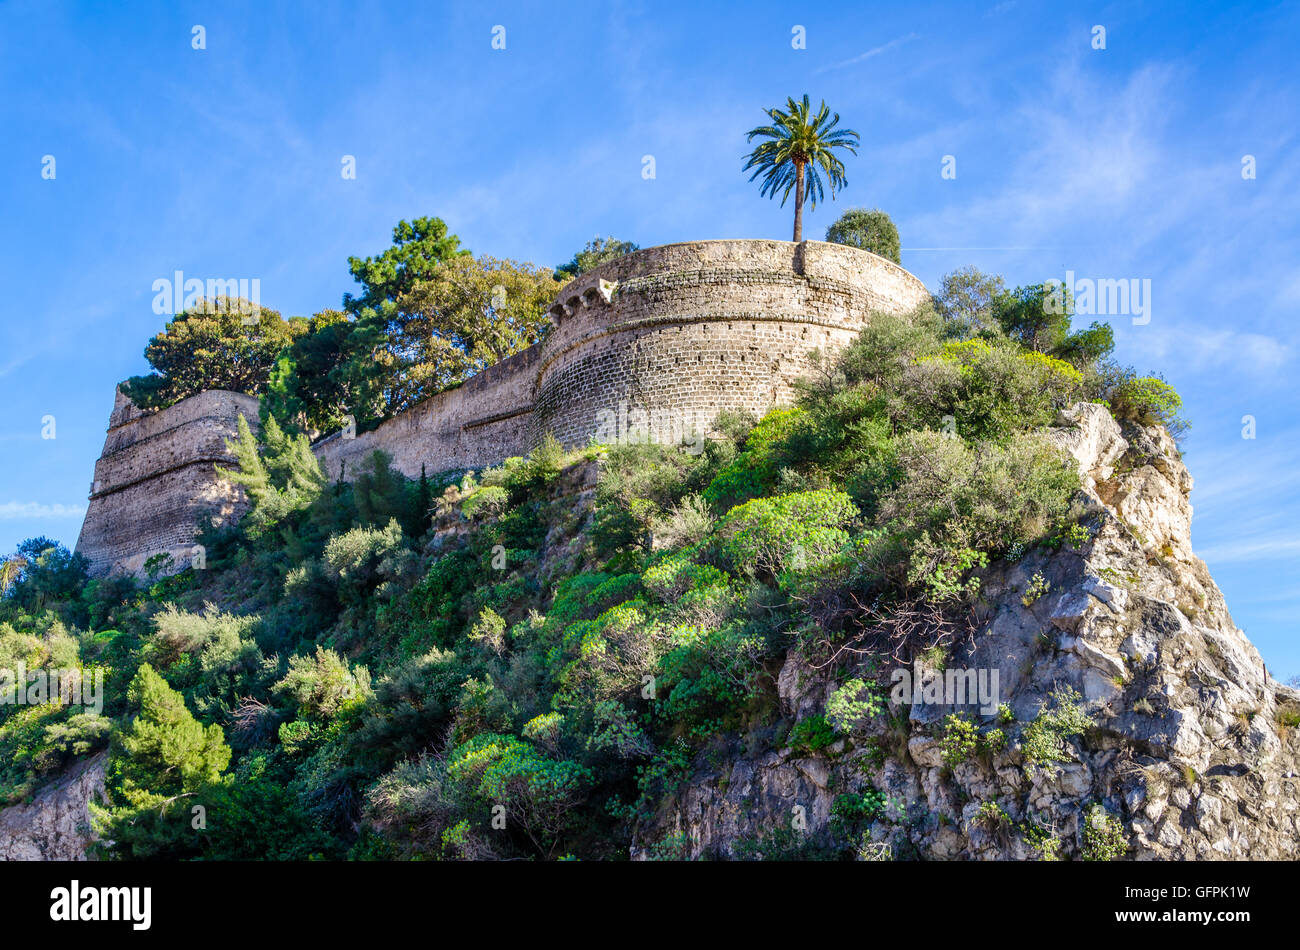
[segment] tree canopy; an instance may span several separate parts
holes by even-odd
[[[362,288],[362,292],[356,296],[350,293],[344,295],[344,309],[355,314],[369,308],[377,308],[386,302],[392,302],[411,290],[419,280],[430,277],[440,263],[461,255],[467,255],[470,251],[460,248],[460,238],[448,232],[447,224],[438,217],[419,217],[409,222],[402,220],[393,228],[393,245],[374,257],[359,258],[354,256],[348,258],[349,271]]]
[[[899,233],[891,218],[884,211],[856,208],[845,211],[827,230],[826,241],[845,244],[875,253],[896,263],[901,263]]]
[[[287,514],[310,505],[325,488],[327,481],[305,436],[285,434],[273,416],[268,417],[262,431],[261,446],[246,420],[241,414],[237,424],[237,439],[227,442],[227,449],[235,457],[238,468],[228,469],[217,465],[216,470],[221,477],[244,488],[253,506],[246,519],[252,533],[267,529]]]
[[[122,387],[130,399],[142,408],[162,408],[203,391],[218,389],[254,395],[262,394],[278,355],[294,338],[307,330],[307,322],[298,318],[285,321],[278,312],[241,299],[219,297],[203,301],[194,308],[176,315],[147,345],[144,354],[155,372],[127,380]]]
[[[358,420],[383,417],[382,382],[368,361],[382,350],[385,340],[382,319],[371,310],[359,319],[339,310],[324,310],[309,319],[307,332],[297,337],[278,357],[261,403],[263,421],[272,415],[294,430],[316,434],[339,430],[349,415]]]
[[[632,242],[620,241],[611,236],[604,238],[598,237],[588,242],[583,249],[575,253],[570,262],[557,268],[554,274],[555,280],[563,282],[574,279],[608,261],[613,260],[639,249],[638,245]]]
[[[550,324],[546,311],[561,286],[547,270],[487,256],[476,258],[465,256],[446,261],[401,296],[388,322],[388,347],[395,367],[386,401],[390,412],[398,412],[540,341]]]

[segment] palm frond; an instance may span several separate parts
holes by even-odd
[[[855,131],[838,128],[841,117],[822,101],[814,113],[809,95],[805,93],[801,99],[787,98],[786,109],[774,108],[762,110],[772,123],[756,127],[747,133],[747,140],[764,139],[748,155],[742,170],[753,170],[750,182],[762,177],[761,196],[775,198],[780,191],[782,206],[797,185],[799,167],[803,166],[805,175],[805,198],[813,208],[824,199],[826,186],[833,195],[847,184],[844,164],[832,151],[843,149],[855,155],[860,136]]]

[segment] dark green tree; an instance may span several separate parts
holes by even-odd
[[[1006,335],[1014,339],[1026,348],[1067,360],[1078,366],[1092,366],[1110,355],[1114,348],[1113,331],[1108,324],[1095,322],[1087,329],[1071,333],[1073,301],[1068,289],[1050,281],[1001,293],[992,302],[993,317]]]
[[[268,418],[261,432],[261,442],[254,436],[246,419],[241,415],[238,420],[237,438],[226,443],[227,449],[236,459],[237,469],[215,466],[221,477],[243,487],[252,503],[252,509],[246,517],[250,536],[258,536],[292,512],[308,508],[327,487],[328,481],[305,436],[285,434],[273,416]]]
[[[204,301],[191,310],[178,314],[148,343],[144,354],[155,372],[130,378],[123,385],[123,390],[134,403],[145,408],[162,408],[206,390],[225,390],[259,396],[264,391],[277,358],[294,337],[308,330],[306,320],[284,320],[278,312],[243,301],[222,298]]]
[[[1056,355],[1078,366],[1090,366],[1106,360],[1114,350],[1114,336],[1112,327],[1106,322],[1094,322],[1086,329],[1074,332],[1067,336],[1058,349]]]
[[[639,245],[631,242],[617,240],[611,236],[604,238],[598,237],[587,243],[582,250],[578,251],[568,263],[557,268],[554,274],[554,280],[565,282],[573,279],[608,261],[613,260],[639,249]]]
[[[846,211],[827,230],[826,241],[848,245],[872,252],[896,263],[901,263],[901,248],[898,230],[889,215],[882,211],[854,208]]]
[[[87,580],[88,561],[83,556],[70,551],[60,543],[42,536],[25,540],[18,545],[16,553],[8,562],[13,565],[5,571],[11,575],[11,599],[16,605],[30,613],[38,614],[48,606],[58,606],[61,613],[73,622],[84,622],[79,596]]]
[[[1004,332],[1026,348],[1045,353],[1054,353],[1068,335],[1071,321],[1069,304],[1057,305],[1054,296],[1060,291],[1045,283],[1023,287],[1001,294],[994,303],[994,316]]]
[[[193,848],[192,803],[204,804],[203,793],[215,785],[231,760],[231,750],[219,725],[204,726],[187,710],[184,699],[147,663],[140,665],[128,689],[127,698],[132,718],[114,742],[107,779],[111,802],[107,809],[92,805],[92,811],[116,854],[138,859],[181,854]]]
[[[261,419],[274,415],[288,431],[305,432],[312,438],[341,429],[351,418],[362,432],[384,415],[383,382],[372,356],[384,350],[385,337],[383,322],[368,310],[360,319],[338,310],[325,310],[311,317],[307,332],[297,337],[278,358],[260,405]]]
[[[449,233],[445,221],[435,217],[421,217],[408,222],[402,219],[393,230],[393,246],[374,257],[348,257],[349,271],[362,288],[360,295],[344,294],[344,309],[356,315],[367,308],[377,309],[387,302],[393,302],[406,293],[420,280],[429,277],[440,263],[470,252],[461,248],[459,237]]]

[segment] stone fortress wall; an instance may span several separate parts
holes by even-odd
[[[853,340],[874,311],[907,312],[930,298],[922,282],[888,260],[844,245],[809,241],[701,241],[647,248],[600,266],[567,285],[550,312],[555,326],[541,346],[533,421],[535,438],[550,430],[564,445],[584,444],[611,415],[624,430],[622,405],[646,414],[652,430],[657,415],[675,429],[700,424],[706,429],[721,410],[748,410],[759,416],[773,406],[791,401],[793,382],[808,374],[810,351],[837,352]]]
[[[145,561],[155,554],[170,554],[177,567],[190,564],[200,519],[215,518],[224,521],[237,518],[248,508],[241,489],[217,477],[214,464],[232,465],[224,440],[236,437],[238,415],[244,415],[256,433],[258,422],[258,399],[227,391],[206,391],[159,412],[142,412],[118,390],[101,458],[97,461],[87,510],[75,550],[88,558],[92,576],[116,573],[142,574]]]
[[[408,476],[419,477],[422,464],[428,473],[497,464],[509,456],[525,454],[531,446],[531,423],[539,349],[536,345],[483,370],[460,385],[431,397],[373,430],[348,438],[337,432],[314,443],[313,449],[330,479],[349,479],[368,456],[379,449],[391,456],[394,467]]]
[[[906,313],[930,299],[923,284],[900,266],[863,250],[817,241],[720,240],[690,242],[647,248],[602,265],[566,285],[550,311],[554,326],[545,340],[369,431],[350,438],[335,433],[312,446],[330,477],[349,479],[373,451],[382,449],[407,476],[498,464],[506,458],[525,454],[548,432],[568,446],[639,438],[666,441],[706,430],[722,410],[748,410],[757,416],[792,399],[794,382],[809,372],[811,350],[832,354],[850,343],[875,311]],[[257,423],[257,399],[228,392],[206,392],[161,411],[146,414],[118,394],[77,549],[91,560],[92,573],[139,572],[149,556],[165,551],[187,564],[200,518],[235,519],[246,507],[239,490],[217,478],[212,463],[231,463],[223,441],[234,436],[239,413]]]

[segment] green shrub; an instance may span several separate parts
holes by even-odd
[[[980,561],[979,554],[1005,551],[1016,540],[1038,540],[1050,526],[1062,520],[1070,510],[1070,500],[1079,483],[1077,472],[1045,437],[1034,433],[1017,436],[1005,445],[987,443],[976,446],[932,432],[906,433],[899,438],[900,454],[909,473],[881,501],[878,517],[889,519],[906,539],[911,552],[906,582],[940,590]]]
[[[112,722],[105,717],[92,712],[81,712],[70,715],[66,720],[45,727],[45,741],[49,748],[68,756],[80,756],[88,754],[104,746],[107,742],[112,729]]]
[[[716,475],[704,491],[704,498],[718,510],[726,510],[746,500],[757,497],[769,491],[773,487],[783,458],[778,454],[789,434],[808,422],[807,412],[799,408],[771,410],[753,429],[747,438],[744,451]]]
[[[509,497],[509,493],[505,488],[496,486],[482,486],[461,500],[461,512],[469,520],[498,514],[507,504]]]
[[[348,705],[364,703],[370,693],[370,673],[365,667],[350,668],[346,660],[333,651],[318,646],[312,656],[297,655],[290,658],[287,673],[274,687],[275,692],[283,694],[294,702],[299,713],[311,717],[330,719],[337,715]]]
[[[468,633],[469,640],[498,655],[502,654],[506,647],[505,635],[506,631],[506,622],[498,613],[490,608],[483,608]]]
[[[487,733],[476,736],[452,749],[446,768],[447,779],[457,785],[463,794],[478,799],[484,806],[501,805],[508,824],[518,827],[544,856],[553,856],[560,835],[593,779],[591,772],[577,762],[545,756],[530,744],[512,736]]]
[[[404,543],[402,530],[395,518],[383,528],[360,527],[330,538],[324,547],[323,561],[330,577],[342,582],[344,588],[356,596],[376,582],[383,567],[382,562],[401,550]]]
[[[1035,573],[1032,578],[1031,581],[1021,599],[1022,605],[1026,607],[1030,606],[1042,596],[1049,591],[1051,586],[1041,573]]]
[[[951,416],[953,430],[962,438],[972,441],[992,440],[1002,442],[1019,433],[1046,426],[1052,422],[1056,411],[1080,395],[1083,376],[1072,365],[1042,353],[1022,350],[1006,343],[991,344],[981,338],[945,344],[939,354],[919,361],[907,378],[914,397],[909,418],[917,427],[935,427],[943,414]]]
[[[973,822],[991,829],[1002,829],[1009,828],[1011,824],[1010,815],[995,801],[986,801],[981,803],[974,816]]]
[[[847,681],[833,692],[826,704],[826,720],[837,732],[847,734],[880,713],[886,706],[884,698],[879,692],[875,681],[855,678]]]
[[[886,799],[884,794],[869,785],[860,793],[843,793],[836,796],[832,802],[830,812],[830,822],[832,834],[856,845],[871,822],[883,813]]]
[[[1181,398],[1175,389],[1159,377],[1136,377],[1124,380],[1110,393],[1109,401],[1112,411],[1118,418],[1131,420],[1143,425],[1163,425],[1176,437],[1181,436],[1190,426],[1179,414],[1182,404]]]
[[[900,240],[897,228],[888,214],[881,211],[853,208],[845,211],[827,230],[826,237],[827,242],[844,244],[867,250],[896,263],[900,263]]]
[[[845,493],[826,489],[751,500],[732,509],[718,526],[722,555],[741,572],[776,576],[788,568],[796,572],[811,568],[839,552],[850,541],[846,528],[858,517],[857,509]]]
[[[474,591],[487,573],[483,562],[467,551],[455,551],[438,558],[409,594],[409,609],[412,617],[428,626],[427,642],[422,644],[420,653],[434,645],[450,648],[466,621],[462,607],[467,595]]]
[[[1053,762],[1070,760],[1072,756],[1066,741],[1092,728],[1094,724],[1083,708],[1079,693],[1066,685],[1053,691],[1050,698],[1054,708],[1048,709],[1046,704],[1025,730],[1021,749],[1031,769],[1037,766],[1049,766]]]
[[[822,715],[815,714],[799,721],[791,728],[787,742],[797,755],[814,755],[823,752],[838,739],[837,733]]]
[[[996,753],[1002,751],[1006,746],[1007,739],[1004,731],[999,728],[993,728],[982,734],[980,738],[981,745],[991,753]]]
[[[1112,861],[1123,857],[1128,849],[1128,840],[1122,823],[1116,818],[1108,813],[1104,807],[1099,804],[1093,806],[1085,812],[1082,831],[1082,857],[1084,861]]]
[[[978,732],[975,723],[968,718],[955,714],[951,714],[946,717],[942,736],[940,741],[941,753],[944,763],[950,767],[957,765],[967,760],[975,751],[978,739]]]
[[[147,664],[142,664],[132,681],[127,698],[136,715],[122,732],[108,771],[108,784],[112,801],[109,809],[91,808],[111,833],[112,847],[122,854],[139,858],[150,857],[170,849],[176,834],[188,829],[188,822],[165,821],[168,806],[180,796],[194,792],[216,782],[229,763],[232,754],[219,725],[203,725],[189,712],[181,695]]]
[[[684,729],[699,739],[705,739],[728,727],[739,726],[741,708],[754,695],[759,678],[764,674],[763,659],[767,652],[766,631],[751,624],[728,622],[717,629],[681,629],[675,632],[680,644],[665,652],[659,662],[658,691],[663,698],[661,714],[678,729]]]
[[[1042,861],[1057,861],[1061,859],[1062,842],[1060,838],[1047,829],[1036,824],[1027,822],[1022,827],[1026,844],[1040,855]]]

